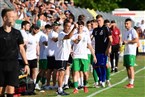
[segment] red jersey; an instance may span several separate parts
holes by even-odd
[[[116,27],[111,29],[112,36],[113,42],[112,40],[112,45],[116,45],[120,43],[120,30]]]

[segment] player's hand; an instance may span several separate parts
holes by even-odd
[[[93,58],[95,65],[97,62],[97,58],[95,56],[94,59]]]
[[[81,40],[82,36],[81,38],[81,35],[78,35],[78,40]]]
[[[128,44],[128,41],[123,41],[123,44]]]
[[[24,71],[27,75],[31,72],[30,71],[29,65],[25,65],[24,70]]]
[[[74,28],[78,28],[78,24],[76,23],[74,23]]]
[[[107,56],[110,56],[110,50],[108,48],[105,52],[106,57]]]

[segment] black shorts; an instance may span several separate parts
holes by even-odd
[[[37,59],[32,59],[34,60],[28,60],[29,65],[30,69],[37,68]]]
[[[56,69],[59,70],[66,70],[67,65],[68,61],[56,60],[57,65],[56,63]]]
[[[19,74],[19,65],[18,61],[0,61],[0,87],[4,87],[8,85],[13,86],[18,86],[18,82],[19,82],[18,78]]]
[[[72,64],[72,56],[70,54],[69,59],[67,62],[69,65]]]
[[[47,68],[50,69],[56,69],[56,64],[55,57],[53,56],[47,56]]]

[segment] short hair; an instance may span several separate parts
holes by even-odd
[[[70,14],[69,19],[73,19],[74,22],[75,20],[75,18],[73,14]]]
[[[26,25],[29,24],[31,23],[27,21],[23,21],[21,25],[21,28],[24,28],[22,27]]]
[[[101,18],[102,18],[104,17],[100,14],[99,13],[96,17],[96,19]]]
[[[35,24],[34,23],[31,27],[31,29],[39,30],[40,28]]]
[[[6,14],[7,13],[11,11],[15,11],[13,9],[5,8],[4,8],[1,13],[1,17],[3,18]]]
[[[63,25],[63,27],[66,26],[67,23],[69,23],[71,22],[67,19],[65,19]]]
[[[52,29],[52,26],[50,24],[46,24],[45,27],[45,29]]]
[[[92,23],[92,21],[90,20],[85,23],[88,24]]]
[[[127,22],[129,21],[132,22],[132,19],[128,18],[124,21]]]
[[[78,21],[77,24],[79,25],[83,25],[84,27],[84,22],[82,21]]]
[[[83,15],[79,15],[78,18],[78,20],[84,20],[85,19],[85,15],[81,14]]]
[[[44,15],[44,13],[39,13],[38,16],[39,19],[40,17],[40,16]]]
[[[91,22],[98,22],[96,21],[98,20],[95,19],[91,20]]]
[[[104,20],[105,25],[106,23],[110,23],[111,22],[107,19]]]

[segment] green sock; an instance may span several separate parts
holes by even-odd
[[[78,82],[74,82],[74,88],[78,88]]]
[[[84,80],[84,86],[86,86],[88,82],[87,80]]]
[[[37,84],[41,79],[41,76],[38,75],[36,81]]]
[[[110,68],[106,68],[106,80],[109,80],[110,78]]]
[[[45,76],[44,78],[43,76],[41,81],[42,83],[43,86],[45,84],[46,80]]]
[[[98,76],[96,70],[93,69],[93,77],[95,82],[98,82]]]

